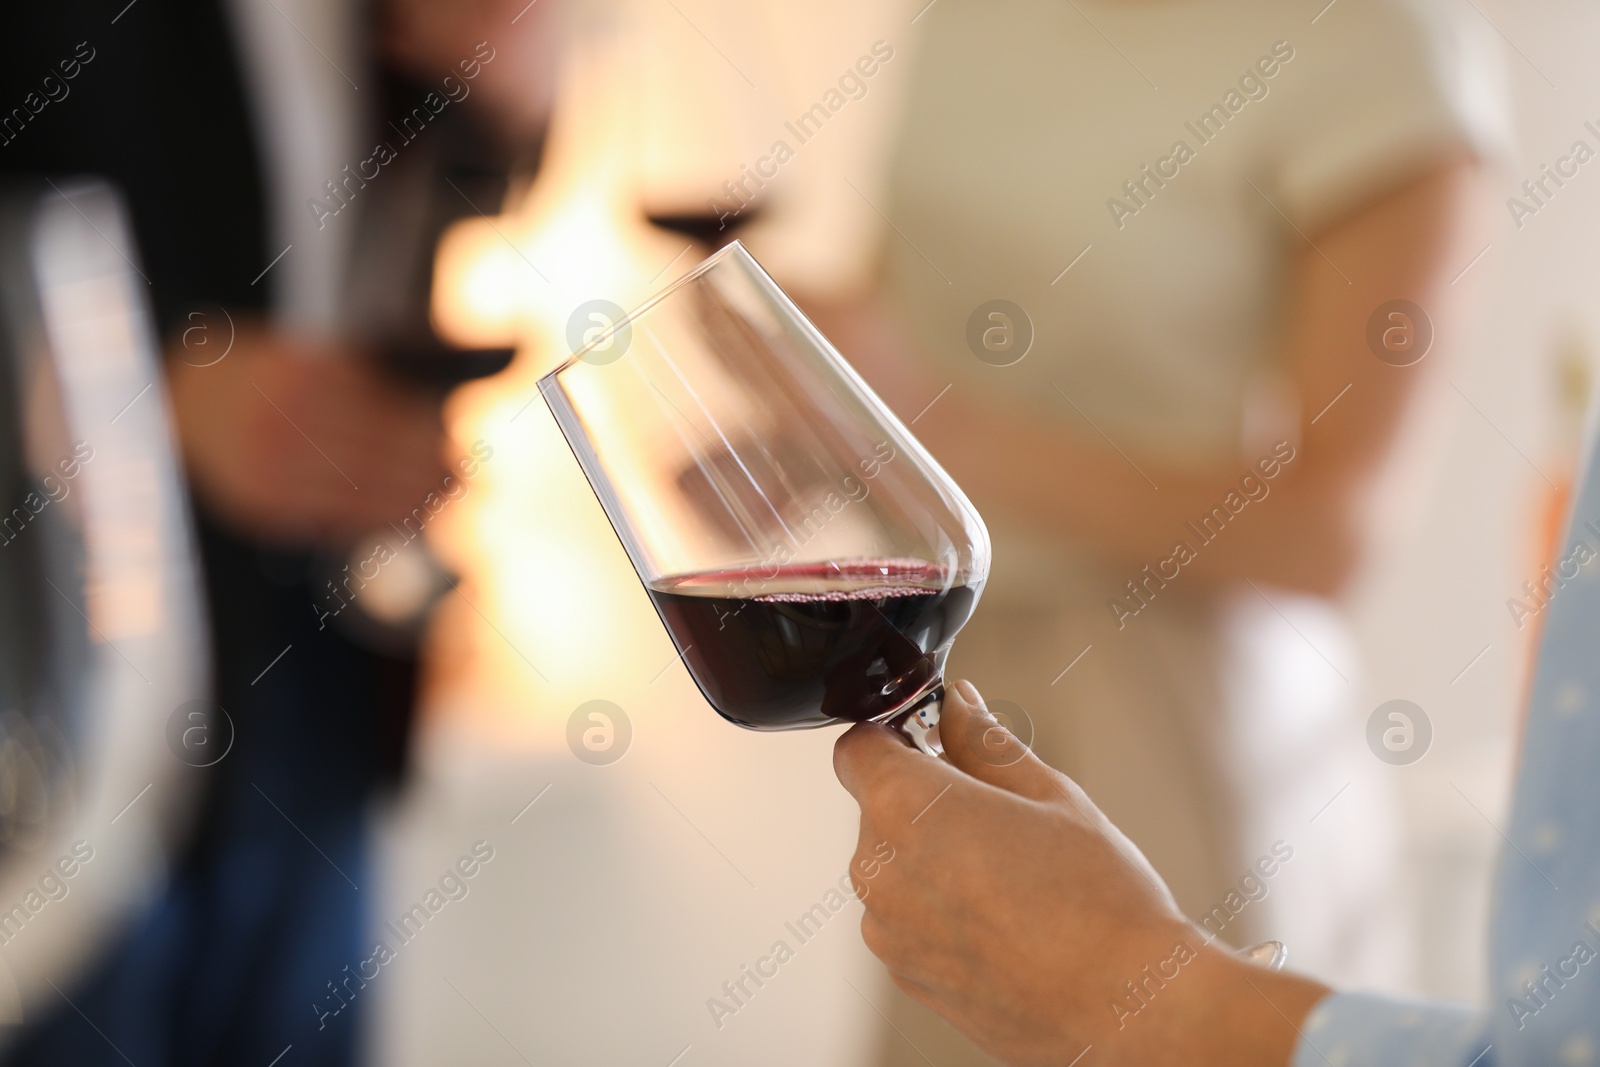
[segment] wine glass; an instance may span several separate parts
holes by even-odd
[[[940,754],[937,729],[944,663],[954,638],[976,605],[990,566],[990,541],[982,521],[960,489],[739,242],[735,240],[619,322],[597,321],[590,342],[538,384],[701,693],[721,716],[747,729],[789,730],[860,721],[889,722],[926,753]]]

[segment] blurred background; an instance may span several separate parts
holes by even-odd
[[[79,440],[95,454],[44,524],[7,527],[9,611],[0,906],[25,909],[0,940],[0,1037],[7,1062],[332,1063],[963,1064],[972,1053],[893,991],[860,939],[854,901],[803,943],[787,927],[839,885],[855,842],[855,809],[830,770],[834,731],[749,735],[707,710],[533,383],[587,338],[737,235],[967,487],[995,531],[995,560],[1083,613],[1042,616],[997,585],[950,663],[1038,732],[1040,751],[1108,791],[1198,923],[1280,842],[1294,851],[1226,938],[1283,937],[1295,966],[1329,982],[1466,999],[1481,997],[1489,867],[1500,840],[1537,617],[1517,619],[1553,550],[1597,369],[1600,192],[1586,168],[1527,192],[1579,139],[1600,149],[1590,42],[1600,16],[1577,3],[1072,4],[1042,16],[1025,2],[736,4],[722,0],[404,0],[378,7],[132,2],[43,17],[4,46],[3,116],[11,493],[18,504]],[[1397,237],[1399,252],[1433,241],[1439,328],[1403,412],[1387,425],[1380,526],[1336,583],[1209,571],[1151,604],[1124,646],[1097,581],[1138,579],[1142,562],[1031,570],[1042,540],[977,485],[1007,405],[1050,423],[1106,463],[1221,477],[1215,500],[1281,437],[1316,456],[1314,423],[1341,409],[1282,401],[1299,281],[1325,263],[1322,235],[1434,164],[1464,160],[1473,174],[1446,227]],[[1206,215],[1257,250],[1214,256],[1218,273],[1259,287],[1241,306],[1261,329],[1229,333],[1228,316],[1162,337],[1181,384],[1188,350],[1257,348],[1235,373],[1270,397],[1217,402],[1231,440],[1147,428],[1205,402],[1115,341],[1142,271],[1159,329],[1165,292],[1205,286],[1208,228],[1177,231],[1178,260],[1134,234]],[[1277,203],[1278,187],[1217,194],[1218,177],[1268,173],[1279,151],[1301,162],[1430,92],[1416,125],[1368,139],[1364,188]],[[1282,39],[1296,58],[1146,205],[1121,188]],[[988,382],[1105,341],[1076,401],[1044,416]],[[1164,671],[1161,694],[1206,691],[1177,740],[1118,703],[1118,687]],[[969,346],[968,320],[993,299],[1020,307],[1033,345],[1013,366]],[[1420,757],[1396,764],[1368,743],[1375,709],[1408,700],[1430,724]],[[1141,780],[1165,765],[1218,775],[1214,818],[1191,833],[1182,788]],[[780,939],[795,956],[729,1016],[711,1005]],[[1064,499],[1109,486],[1043,454],[1011,457]],[[61,674],[88,677],[88,694],[29,675],[30,642],[51,627]],[[1126,731],[1076,745],[1067,720],[1125,720]],[[1250,640],[1218,640],[1238,595],[1251,605]],[[104,589],[143,579],[150,608],[142,617]],[[24,901],[52,868],[69,890],[36,909]],[[126,500],[134,459],[160,523]],[[1184,43],[1183,18],[1210,24],[1217,48]],[[82,840],[96,855],[70,876],[54,863]],[[1342,897],[1328,881],[1355,854],[1361,879]],[[1328,359],[1371,360],[1362,337]],[[1191,863],[1182,841],[1228,846]],[[1107,196],[1142,208],[1120,224]],[[1113,325],[1078,326],[1102,302]]]

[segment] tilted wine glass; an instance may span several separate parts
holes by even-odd
[[[865,720],[891,722],[923,750],[935,754],[943,668],[952,641],[975,607],[988,573],[991,547],[982,521],[964,494],[740,243],[734,241],[597,337],[538,384],[699,689],[721,716],[748,729],[786,730]]]

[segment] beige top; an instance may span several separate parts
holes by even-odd
[[[1497,42],[1475,13],[1402,0],[1339,0],[1328,6],[1260,1],[941,0],[920,18],[916,69],[892,169],[887,214],[898,231],[885,234],[886,283],[933,375],[972,397],[987,395],[998,411],[1028,409],[1097,444],[1096,427],[1132,457],[1166,465],[1242,464],[1254,396],[1274,382],[1288,265],[1305,252],[1308,234],[1447,152],[1496,154],[1510,144],[1509,117]],[[1010,570],[1025,585],[1046,574],[1096,581],[1098,568],[1070,566],[1072,547],[1043,531],[1024,531],[1007,515],[985,514],[996,538],[996,586]],[[1034,326],[1033,347],[1019,363],[997,367],[974,356],[967,327],[976,307],[998,298],[1022,307]]]
[[[893,167],[888,216],[905,236],[885,235],[889,283],[934,371],[957,388],[989,392],[1000,405],[1030,405],[1096,437],[1053,386],[1068,394],[1121,448],[1171,464],[1208,464],[1238,455],[1250,386],[1274,368],[1287,265],[1307,247],[1302,237],[1448,151],[1493,152],[1510,141],[1501,66],[1492,32],[1463,4],[1448,12],[1400,0],[1337,0],[1318,16],[1318,4],[1240,0],[1108,2],[1045,0],[941,0],[919,19],[918,66]],[[998,298],[1015,302],[1032,318],[1036,337],[1031,352],[1015,366],[994,367],[976,359],[966,343],[967,320],[979,303]]]

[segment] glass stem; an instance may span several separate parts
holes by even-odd
[[[941,679],[906,708],[887,720],[887,724],[896,730],[911,745],[926,754],[935,758],[946,759],[938,730],[940,715],[945,688]]]

